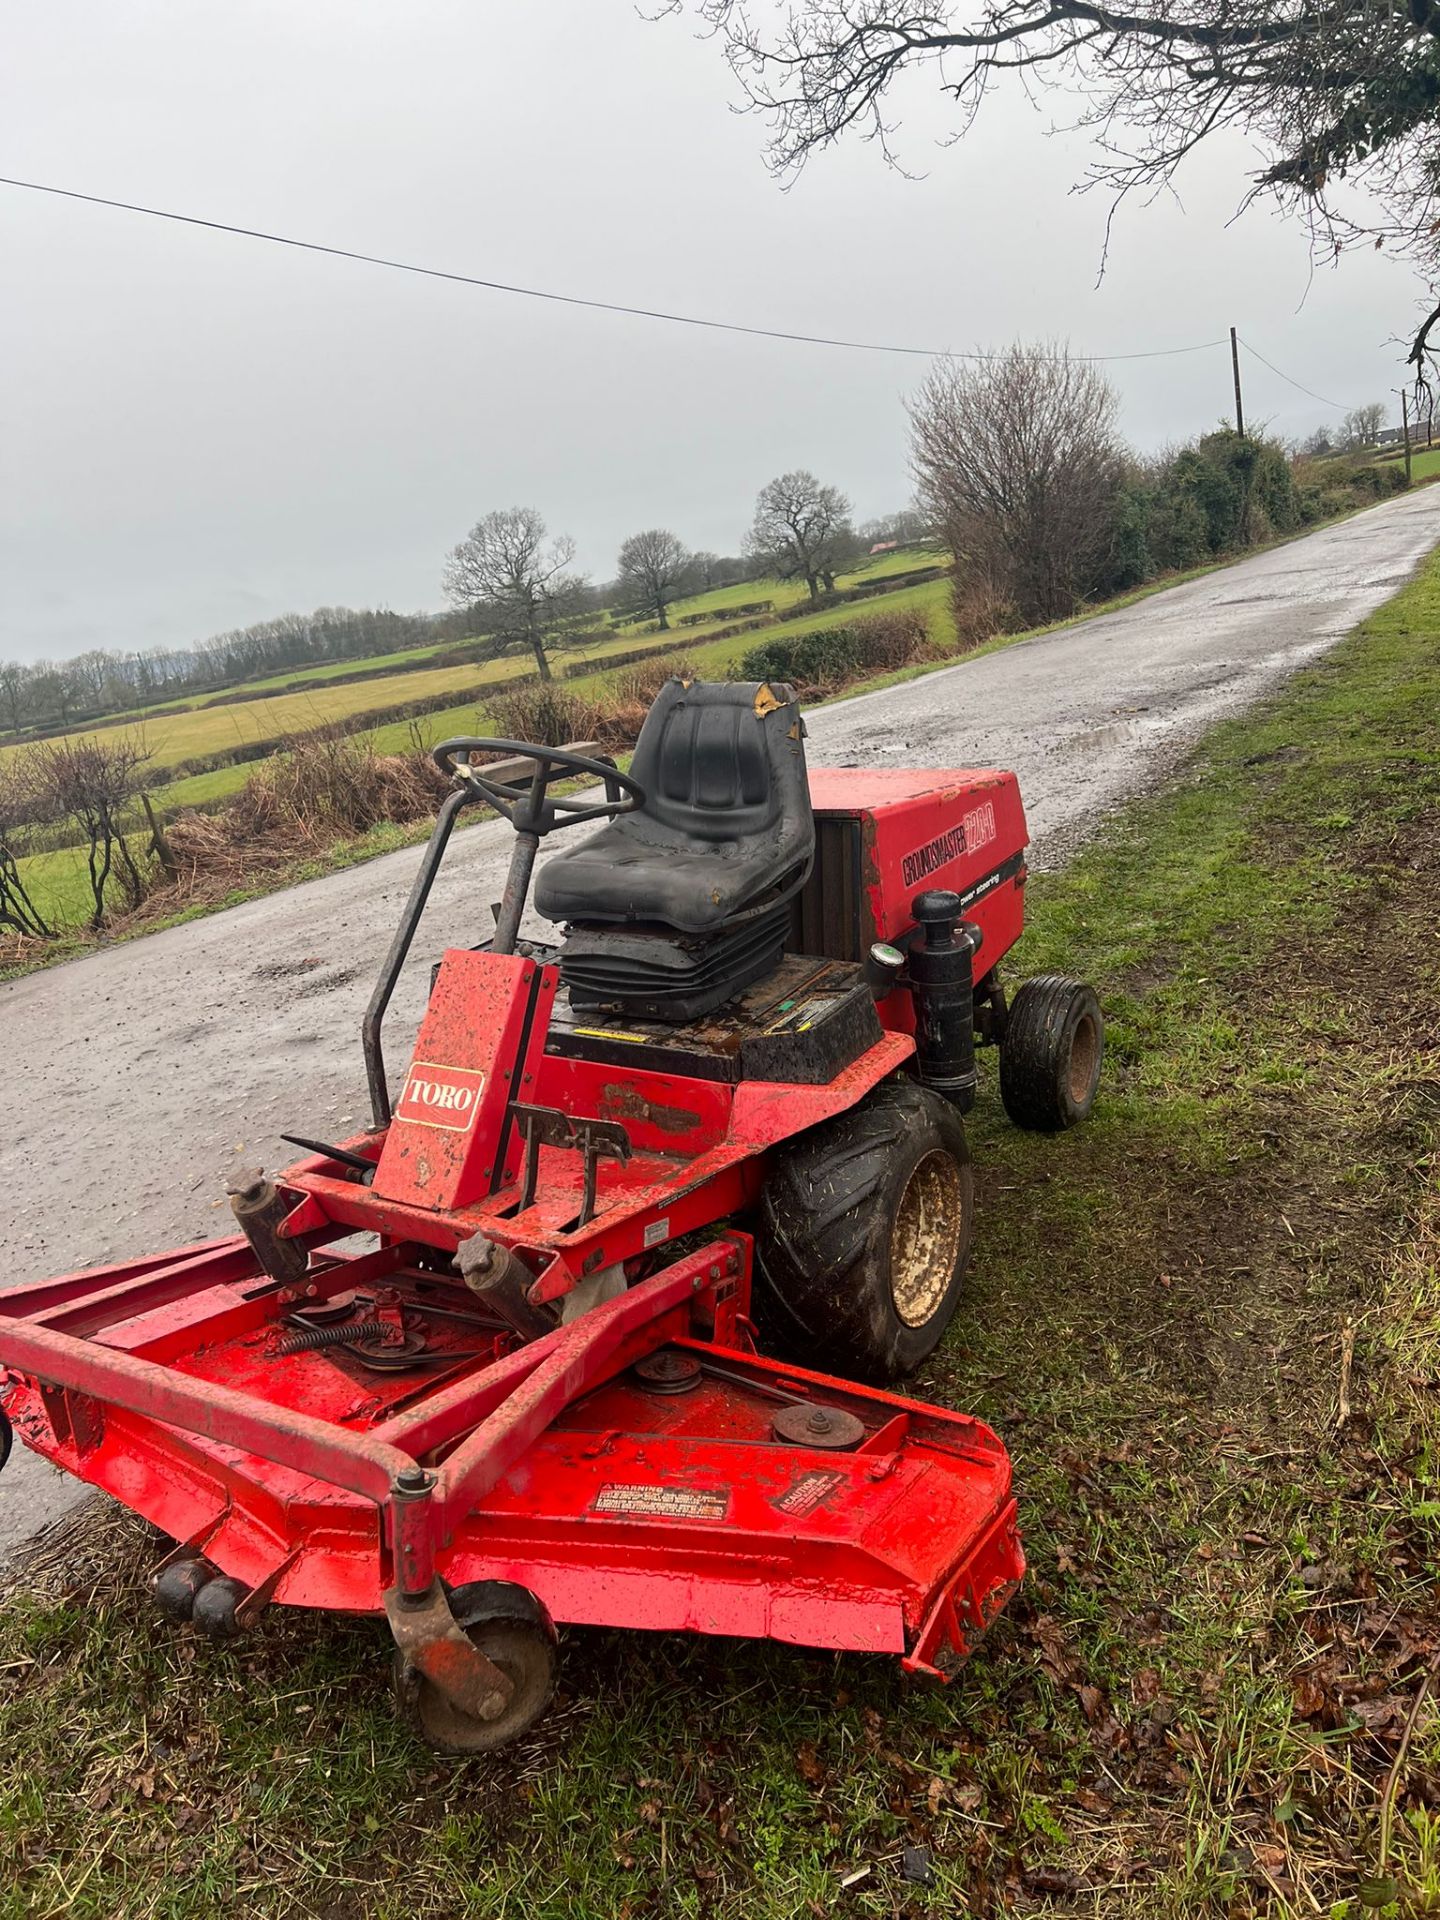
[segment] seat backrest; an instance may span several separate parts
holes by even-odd
[[[657,696],[640,730],[630,772],[646,793],[643,815],[658,825],[695,840],[740,840],[774,827],[782,818],[809,815],[808,787],[802,742],[803,726],[794,690],[785,684],[686,681],[677,677],[668,681]]]

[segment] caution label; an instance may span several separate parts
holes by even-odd
[[[821,1505],[846,1478],[843,1473],[832,1470],[813,1470],[802,1475],[784,1492],[769,1503],[778,1510],[794,1517],[804,1517]]]
[[[708,1521],[725,1519],[730,1505],[730,1494],[723,1490],[701,1489],[643,1483],[611,1483],[601,1488],[591,1510],[597,1513]]]

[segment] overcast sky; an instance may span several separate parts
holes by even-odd
[[[1304,234],[1261,211],[1229,227],[1250,155],[1235,141],[1201,154],[1182,181],[1183,198],[1121,213],[1107,277],[1096,285],[1106,204],[1069,193],[1087,152],[1017,94],[958,145],[941,146],[948,113],[928,79],[906,85],[902,154],[921,179],[903,179],[860,143],[819,158],[787,194],[764,171],[762,123],[739,114],[719,49],[674,19],[648,25],[624,0],[250,0],[229,8],[176,0],[5,0],[0,6],[0,172],[500,279],[781,328],[954,349],[1062,334],[1083,352],[1122,354],[1221,338],[1231,323],[1297,380],[1346,406],[1393,394],[1404,355],[1392,342],[1413,306],[1407,273],[1372,253],[1312,277]],[[755,340],[541,304],[0,187],[0,658],[168,644],[322,602],[435,608],[444,553],[491,506],[535,504],[602,578],[625,534],[664,523],[693,546],[737,550],[757,488],[779,470],[805,465],[846,490],[861,518],[901,505],[909,494],[903,397],[923,377],[924,361]],[[1227,352],[1113,364],[1127,435],[1143,449],[1205,429],[1231,406]],[[1293,435],[1339,417],[1250,361],[1245,369],[1249,414]]]

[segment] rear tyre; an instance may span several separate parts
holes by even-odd
[[[783,1347],[798,1360],[862,1379],[885,1382],[913,1371],[937,1346],[958,1305],[973,1227],[973,1173],[960,1116],[943,1097],[904,1078],[880,1085],[860,1106],[817,1126],[774,1155],[767,1168],[757,1240],[759,1270],[770,1306],[766,1317]]]
[[[486,1721],[464,1713],[395,1653],[394,1685],[398,1702],[419,1733],[435,1750],[457,1756],[493,1751],[522,1736],[545,1712],[553,1695],[558,1668],[555,1627],[542,1603],[526,1588],[504,1581],[481,1581],[454,1588],[449,1595],[452,1614],[481,1652],[504,1673],[514,1687],[511,1698],[497,1719]]]
[[[1000,1050],[1000,1090],[1005,1110],[1014,1124],[1028,1130],[1056,1132],[1074,1126],[1089,1115],[1098,1089],[1104,1050],[1104,1024],[1098,1001],[1092,987],[1066,976],[1044,975],[1025,981],[1010,1006]]]

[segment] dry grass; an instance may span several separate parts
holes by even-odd
[[[178,904],[226,895],[264,871],[287,867],[340,841],[362,836],[382,823],[403,824],[430,818],[447,789],[445,778],[425,754],[381,755],[364,736],[332,730],[303,737],[249,776],[237,798],[218,814],[182,814],[164,834],[176,869],[149,895],[144,912],[150,916],[172,913]]]
[[[608,675],[589,695],[558,685],[533,685],[515,689],[487,704],[488,721],[500,737],[559,746],[573,740],[595,740],[615,752],[631,749],[657,692],[672,676],[690,674],[690,664],[682,652],[659,655]]]

